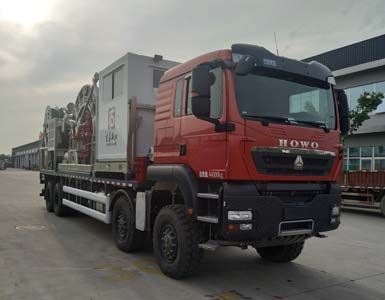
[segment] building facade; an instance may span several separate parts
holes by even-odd
[[[303,61],[318,61],[331,69],[336,79],[337,88],[344,89],[347,95],[350,108],[353,109],[357,107],[357,100],[362,93],[367,92],[381,92],[385,94],[385,35],[381,35],[373,38],[307,58]],[[344,142],[345,147],[344,154],[345,170],[385,170],[385,100],[372,115],[370,119],[363,123],[359,130],[353,134],[345,137]]]
[[[41,146],[41,140],[38,140],[33,142],[16,147],[12,149],[12,163],[14,168],[29,169],[38,169],[39,167],[39,149]]]

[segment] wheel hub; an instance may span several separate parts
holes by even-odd
[[[166,258],[168,262],[172,262],[176,259],[178,251],[178,247],[177,236],[176,232],[174,228],[171,224],[166,224],[162,229],[160,237],[160,245],[161,255],[165,258]]]

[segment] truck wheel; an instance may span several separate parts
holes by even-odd
[[[385,217],[385,196],[383,196],[381,200],[380,206],[382,215]]]
[[[298,242],[298,243],[287,245],[276,246],[270,247],[258,248],[256,249],[258,253],[262,258],[267,260],[269,261],[282,263],[289,262],[295,259],[299,256],[302,251],[304,244],[304,242]]]
[[[186,213],[184,205],[172,205],[162,208],[156,218],[153,233],[153,247],[155,256],[162,272],[169,277],[176,279],[180,279],[189,275],[198,267],[203,256],[203,250],[198,247],[201,240],[200,228],[194,223]]]
[[[56,216],[62,217],[68,214],[68,208],[62,204],[62,191],[61,184],[56,182],[53,194],[53,198],[54,212]]]
[[[135,218],[135,211],[134,206],[132,200],[122,196],[116,202],[113,209],[112,220],[112,226],[113,236],[116,244],[119,249],[125,252],[130,252],[141,249],[144,244],[144,232],[140,231],[136,229]]]
[[[45,202],[46,206],[46,210],[49,212],[53,212],[54,211],[53,196],[53,185],[51,181],[50,181],[45,184],[44,193]]]

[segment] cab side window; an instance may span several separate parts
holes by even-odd
[[[186,85],[186,98],[187,96],[186,103],[186,109],[185,113],[186,115],[190,115],[192,114],[192,110],[191,93],[191,76],[190,76],[185,79]]]
[[[183,99],[183,85],[184,81],[185,80],[181,79],[177,81],[175,90],[174,107],[174,116],[177,117],[181,116],[182,115]]]
[[[215,76],[215,83],[210,87],[211,93],[211,115],[209,115],[213,118],[220,118],[222,114],[223,101],[222,100],[222,70],[219,66],[211,71]],[[186,90],[188,91],[186,99],[186,110],[185,115],[192,115],[191,100],[191,77],[187,77],[185,80],[186,82]]]
[[[211,87],[211,112],[210,117],[215,118],[220,118],[222,115],[222,108],[223,104],[222,97],[222,69],[219,67],[212,70],[216,78],[215,82]]]

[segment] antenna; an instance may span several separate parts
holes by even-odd
[[[279,56],[279,53],[277,43],[276,33],[274,32],[275,47],[276,47],[277,56]]]

